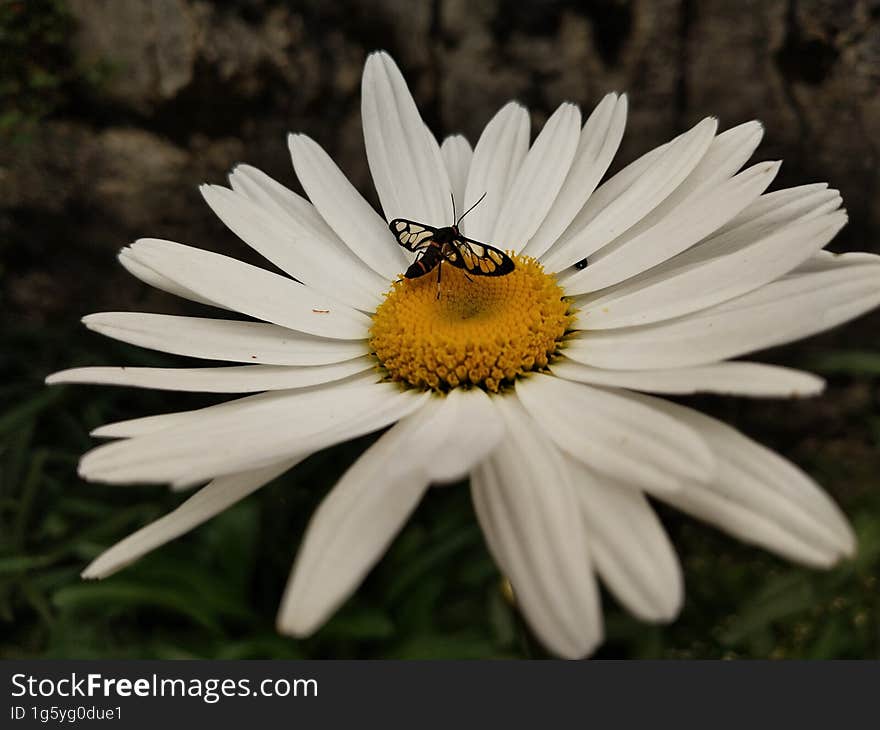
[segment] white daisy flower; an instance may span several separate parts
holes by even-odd
[[[229,177],[231,187],[203,186],[205,200],[232,231],[293,279],[180,243],[143,238],[121,252],[119,261],[137,278],[170,293],[249,316],[247,321],[119,312],[89,315],[84,324],[107,336],[155,350],[240,365],[184,369],[93,367],[50,375],[49,383],[98,383],[213,393],[256,393],[207,408],[112,423],[93,432],[115,440],[85,454],[79,468],[84,479],[109,483],[168,483],[178,488],[206,484],[176,510],[110,548],[85,569],[84,578],[102,578],[221,512],[320,449],[391,426],[343,476],[312,517],[282,602],[277,627],[294,637],[313,633],[359,585],[431,486],[470,477],[475,511],[492,555],[515,591],[517,604],[544,646],[563,658],[588,656],[604,636],[597,579],[635,616],[654,623],[673,620],[682,605],[683,572],[646,494],[798,563],[824,568],[855,551],[853,531],[834,503],[798,468],[715,419],[648,394],[720,393],[762,397],[808,396],[821,392],[824,382],[810,373],[730,358],[818,333],[853,318],[880,304],[880,257],[866,254],[834,255],[821,250],[847,221],[838,192],[819,183],[767,193],[780,163],[763,161],[741,170],[763,136],[760,123],[749,122],[720,133],[711,117],[629,165],[600,185],[624,133],[627,97],[609,93],[583,123],[577,106],[562,103],[530,146],[528,111],[510,102],[489,122],[473,149],[461,135],[437,142],[421,118],[404,79],[387,53],[370,55],[363,75],[362,114],[368,161],[384,216],[371,207],[318,144],[302,134],[289,137],[293,164],[308,201],[250,166],[238,166]],[[461,209],[486,196],[461,223],[461,234],[508,251],[516,268],[504,276],[469,275],[448,259],[439,288],[433,275],[401,280],[414,257],[398,243],[387,222],[399,217],[438,228],[452,225],[454,197]]]

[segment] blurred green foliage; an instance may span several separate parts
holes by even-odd
[[[500,591],[500,577],[485,548],[464,485],[434,489],[354,598],[312,639],[297,641],[279,636],[274,629],[275,612],[304,527],[323,494],[373,439],[368,437],[314,456],[289,474],[202,527],[103,582],[82,582],[77,574],[98,552],[170,509],[182,499],[161,488],[100,486],[83,483],[75,476],[78,457],[94,443],[87,431],[107,421],[211,403],[203,396],[93,387],[43,388],[40,379],[51,370],[69,365],[104,362],[167,365],[173,360],[68,329],[13,328],[7,333],[0,423],[0,657],[135,658],[461,658],[546,656]],[[861,548],[856,559],[826,573],[799,569],[661,507],[685,568],[688,598],[680,619],[666,627],[644,625],[626,615],[606,596],[607,640],[598,656],[645,658],[880,658],[880,493],[869,486],[846,491],[842,506],[855,523]],[[834,372],[847,362],[845,380],[874,378],[867,352],[850,361],[840,352],[823,361]],[[867,409],[849,436],[878,446],[880,417]],[[818,455],[807,467],[822,480],[843,467]]]

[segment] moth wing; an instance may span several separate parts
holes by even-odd
[[[454,239],[449,243],[453,250],[446,255],[446,260],[453,265],[475,275],[488,276],[497,276],[506,275],[515,269],[515,263],[506,253],[492,246],[468,238],[460,237]]]
[[[437,229],[418,222],[412,221],[405,219],[394,219],[389,224],[389,228],[394,235],[399,245],[410,251],[419,251],[427,248],[430,244],[436,234]]]

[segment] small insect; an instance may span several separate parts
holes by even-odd
[[[326,314],[330,313],[330,309],[317,309],[313,308],[311,312],[321,314]]]
[[[437,268],[438,299],[442,270],[442,263],[446,262],[470,274],[482,276],[502,276],[514,271],[515,263],[509,256],[499,249],[463,236],[458,227],[462,219],[485,198],[485,194],[450,226],[438,228],[406,219],[394,219],[388,225],[400,245],[419,254],[403,275],[408,279],[414,279],[425,275]]]

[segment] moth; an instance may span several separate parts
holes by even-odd
[[[502,276],[514,271],[515,263],[506,253],[494,247],[463,236],[458,227],[461,221],[483,198],[482,197],[451,226],[436,228],[423,223],[399,218],[391,220],[389,227],[399,244],[410,251],[417,252],[418,256],[404,274],[404,278],[411,279],[422,277],[437,268],[438,272],[437,282],[439,287],[443,263],[447,262],[469,274],[480,276]]]

